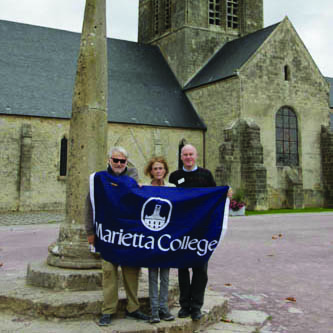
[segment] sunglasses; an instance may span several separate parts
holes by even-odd
[[[127,160],[125,159],[111,158],[114,163],[116,163],[120,162],[121,164],[125,164]]]

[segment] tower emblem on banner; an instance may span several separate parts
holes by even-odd
[[[154,231],[159,231],[164,229],[169,223],[171,215],[172,209],[172,204],[169,200],[157,197],[151,197],[146,201],[142,207],[141,214],[141,220],[144,226],[148,229]]]

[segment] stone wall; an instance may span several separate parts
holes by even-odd
[[[288,106],[296,113],[298,125],[298,143],[299,165],[294,168],[301,178],[305,207],[318,206],[323,206],[323,185],[321,175],[320,133],[322,124],[327,126],[329,121],[329,108],[328,104],[329,92],[328,85],[294,29],[287,18],[285,19],[252,57],[240,70],[239,76],[241,89],[241,118],[254,120],[261,130],[261,142],[263,146],[264,164],[267,170],[267,176],[269,207],[274,208],[294,207],[290,200],[290,184],[288,180],[286,166],[278,166],[276,162],[276,148],[275,115],[281,107]],[[290,76],[286,80],[284,66],[288,66]]]
[[[139,27],[138,38],[139,42],[146,43],[157,44],[160,48],[181,85],[184,86],[189,79],[195,74],[222,45],[228,41],[250,33],[263,27],[263,0],[249,0],[240,2],[239,7],[238,16],[240,23],[237,28],[229,28],[226,21],[227,11],[225,0],[220,3],[220,7],[221,25],[209,24],[209,4],[208,0],[171,0],[171,25],[169,29],[165,29],[165,0],[158,0],[159,15],[155,16],[155,8],[152,0],[142,0],[139,5]],[[158,27],[156,32],[156,21]]]
[[[260,142],[260,128],[254,123],[243,120],[239,120],[230,127],[224,130],[224,142],[220,147],[220,164],[216,171],[216,180],[218,185],[231,185],[235,193],[242,191],[244,194],[244,199],[247,205],[247,209],[252,210],[263,210],[268,208],[267,201],[267,180],[266,169],[263,164],[263,148]]]
[[[202,29],[185,27],[169,34],[163,38],[154,40],[153,44],[156,44],[160,47],[161,51],[178,80],[181,86],[183,86],[197,73],[213,54],[227,41],[227,37],[219,32]],[[237,36],[235,35],[228,38],[233,39]]]
[[[321,145],[322,165],[322,169],[324,188],[324,206],[326,207],[333,208],[333,130],[328,127],[323,126],[321,130]]]
[[[213,172],[219,163],[218,148],[224,140],[224,128],[228,127],[239,118],[240,112],[240,83],[237,77],[233,77],[226,80],[213,83],[209,85],[186,91],[187,95],[207,127],[207,131],[205,135],[206,147],[206,167]]]
[[[63,209],[65,187],[65,183],[58,178],[59,174],[60,142],[62,138],[68,131],[68,121],[28,117],[0,116],[0,140],[2,144],[0,148],[0,186],[2,190],[0,192],[0,211],[21,210]]]
[[[0,211],[59,210],[64,210],[66,185],[66,177],[60,177],[60,154],[61,140],[64,136],[68,137],[69,127],[69,120],[8,116],[0,116],[0,140],[2,144],[0,148]],[[143,173],[144,167],[149,158],[154,155],[164,155],[169,163],[169,169],[172,171],[178,168],[178,146],[182,140],[194,144],[199,150],[199,165],[203,164],[203,131],[171,128],[160,128],[149,126],[133,126],[121,124],[108,124],[108,147],[115,145],[120,145],[126,148],[130,155],[130,163],[138,168],[140,178],[143,182],[148,180]],[[105,165],[108,161],[106,156]]]

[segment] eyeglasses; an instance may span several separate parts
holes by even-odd
[[[127,160],[125,159],[111,158],[114,163],[116,163],[120,162],[121,164],[125,164]]]

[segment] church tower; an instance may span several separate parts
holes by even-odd
[[[158,45],[182,86],[193,76],[222,45],[228,41],[245,35],[263,28],[263,0],[139,0],[139,25],[138,42]]]

